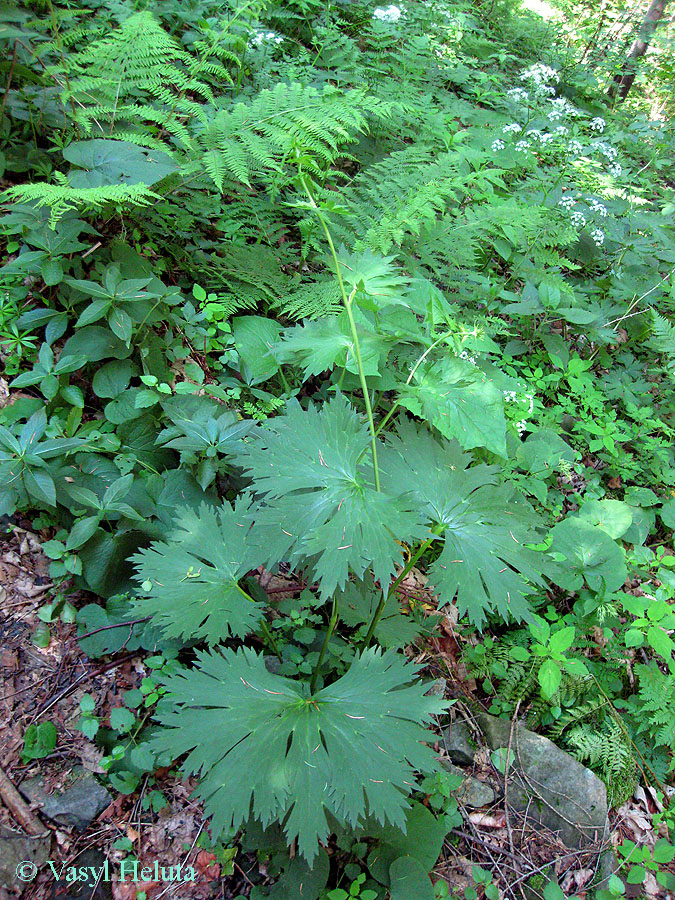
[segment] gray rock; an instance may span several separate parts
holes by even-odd
[[[457,776],[463,779],[462,783],[453,793],[458,801],[467,807],[474,808],[479,808],[491,805],[495,802],[495,794],[492,788],[488,784],[468,775],[462,770],[447,760],[442,760],[441,764],[449,773]]]
[[[458,765],[473,765],[476,749],[476,745],[471,733],[469,726],[463,720],[455,719],[449,727],[444,732],[444,745],[452,762]]]
[[[71,771],[68,784],[65,789],[50,794],[46,792],[44,780],[41,776],[23,781],[20,790],[31,803],[40,804],[42,814],[62,825],[84,831],[89,825],[110,803],[112,798],[108,791],[98,783],[91,773],[87,772],[80,766],[75,766]]]
[[[528,820],[536,821],[559,834],[562,841],[570,848],[582,847],[590,842],[605,837],[607,826],[607,799],[605,786],[596,775],[545,737],[539,735],[515,723],[511,748],[512,765],[508,785],[508,801],[511,808],[527,812]],[[511,720],[494,717],[480,711],[476,717],[488,745],[492,750],[508,746],[511,732]]]
[[[0,885],[16,891],[20,893],[27,887],[34,876],[29,866],[25,866],[23,870],[26,880],[22,880],[17,877],[17,867],[22,863],[32,863],[35,867],[34,873],[44,865],[49,857],[51,838],[51,833],[35,837],[22,834],[0,825]]]
[[[620,874],[620,863],[612,849],[608,849],[600,854],[595,880],[592,885],[596,888],[606,888],[610,877],[615,874]]]

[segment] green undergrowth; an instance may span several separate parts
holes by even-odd
[[[454,604],[466,662],[492,712],[512,716],[516,709],[605,780],[613,807],[625,802],[641,779],[664,794],[673,776],[675,697],[673,642],[675,487],[673,376],[675,360],[675,200],[667,169],[675,151],[671,122],[650,120],[639,97],[615,111],[558,29],[508,2],[418,2],[399,8],[344,1],[83,3],[21,3],[0,17],[0,41],[8,51],[0,128],[3,193],[0,340],[13,402],[0,410],[0,515],[28,514],[43,537],[55,588],[34,639],[46,646],[54,622],[76,620],[85,654],[142,653],[148,674],[105,722],[92,696],[82,700],[80,729],[101,747],[110,786],[128,795],[144,783],[143,807],[154,815],[166,802],[156,770],[175,764],[195,776],[224,872],[240,848],[258,853],[275,885],[253,887],[251,898],[430,900],[450,895],[445,881],[430,877],[447,833],[461,823],[450,777],[439,774],[432,745],[451,701],[430,694],[404,649],[425,640]],[[415,566],[439,601],[435,615],[397,590]],[[624,853],[633,880],[648,869],[672,889],[665,852],[641,866]],[[466,897],[498,895],[490,874],[477,867]],[[277,600],[264,575],[280,570],[293,580],[292,596]],[[27,760],[52,752],[52,733],[26,737]],[[85,588],[99,599],[75,610],[72,589]]]

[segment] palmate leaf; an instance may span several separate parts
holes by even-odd
[[[366,650],[340,679],[311,696],[307,684],[269,673],[262,657],[248,648],[199,653],[195,669],[172,675],[166,682],[169,694],[158,706],[157,718],[164,727],[153,740],[156,748],[177,756],[188,753],[183,769],[201,776],[197,793],[204,801],[215,833],[240,826],[252,814],[265,826],[276,820],[282,821],[289,843],[297,836],[300,853],[311,863],[318,851],[317,840],[325,840],[330,830],[326,817],[327,810],[341,822],[356,827],[367,815],[405,830],[407,798],[414,786],[414,773],[434,771],[434,754],[423,742],[432,736],[423,726],[450,704],[424,694],[425,685],[413,682],[418,670],[393,651]]]
[[[412,383],[402,387],[397,401],[414,414],[427,420],[447,439],[456,438],[464,449],[484,447],[503,457],[507,456],[505,440],[506,432],[502,394],[480,370],[469,362],[459,358],[447,358],[439,361],[419,372]]]
[[[351,572],[361,578],[368,567],[372,565],[374,576],[383,585],[388,585],[401,556],[399,541],[410,541],[427,536],[417,507],[395,484],[390,492],[376,492],[370,456],[362,453],[369,447],[369,433],[343,395],[339,395],[319,409],[311,404],[305,412],[296,401],[289,402],[286,414],[268,421],[254,432],[233,458],[254,479],[253,490],[265,500],[256,511],[256,526],[260,534],[268,566],[287,559],[293,564],[312,564],[323,598],[331,596],[336,587],[343,588]]]
[[[253,601],[239,587],[238,581],[259,563],[256,541],[252,539],[247,518],[250,514],[250,499],[240,498],[233,509],[226,501],[218,511],[202,503],[198,511],[185,507],[177,510],[177,527],[166,542],[157,542],[131,557],[137,568],[137,579],[143,583],[150,582],[147,598],[136,602],[134,611],[144,616],[152,614],[154,623],[169,637],[200,638],[214,644],[229,634],[243,638],[256,628],[263,615],[264,605]]]
[[[456,442],[438,441],[427,431],[419,430],[412,422],[401,420],[397,435],[388,438],[386,447],[380,455],[384,490],[408,489],[425,513],[429,524],[442,530],[443,549],[429,570],[430,581],[438,589],[442,603],[451,603],[456,594],[460,614],[467,613],[470,620],[479,627],[483,625],[488,613],[497,613],[503,619],[528,619],[529,606],[524,596],[533,589],[527,583],[542,584],[543,555],[524,547],[524,543],[538,540],[534,530],[537,520],[530,507],[511,486],[497,483],[497,468],[482,464],[470,467],[471,456],[463,452]]]
[[[358,374],[358,366],[347,312],[338,315],[310,321],[286,330],[283,343],[277,352],[277,356],[280,362],[304,366],[303,380],[308,380],[311,375],[318,375],[336,365],[346,368],[350,372]],[[388,349],[387,339],[366,328],[359,322],[357,329],[363,369],[366,376],[376,376],[380,374],[380,365]]]

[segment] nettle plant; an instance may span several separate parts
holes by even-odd
[[[450,704],[430,695],[399,648],[410,639],[410,620],[399,609],[396,590],[423,555],[431,583],[445,605],[453,601],[479,625],[490,615],[521,620],[529,616],[528,594],[542,579],[544,554],[526,546],[537,539],[537,517],[512,487],[498,482],[498,466],[476,463],[467,449],[506,442],[501,394],[473,362],[454,355],[452,333],[437,293],[427,299],[437,312],[420,323],[420,298],[386,260],[367,254],[357,258],[335,250],[327,220],[330,211],[317,201],[300,163],[299,178],[327,240],[344,307],[343,314],[318,321],[315,334],[308,325],[289,330],[280,351],[325,369],[341,354],[331,398],[321,405],[290,400],[283,414],[255,425],[223,451],[229,464],[240,469],[250,482],[234,501],[180,510],[172,534],[133,556],[143,594],[134,607],[169,638],[207,643],[208,649],[196,651],[196,665],[168,676],[156,716],[161,726],[152,738],[153,749],[174,758],[185,755],[183,771],[199,775],[198,790],[216,833],[235,830],[253,818],[265,827],[278,822],[309,865],[337,826],[354,830],[377,820],[405,831],[408,799],[416,787],[416,774],[436,771],[428,725]],[[328,623],[310,675],[305,680],[275,673],[269,660],[280,653],[268,615],[270,604],[243,579],[259,565],[271,570],[283,561],[302,574]],[[420,343],[405,379],[394,365],[384,388],[393,400],[377,427],[373,400],[377,355],[386,360],[387,343],[405,348]],[[248,645],[255,634],[268,649],[269,657]]]

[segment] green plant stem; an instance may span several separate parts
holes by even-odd
[[[336,270],[336,274],[342,297],[343,304],[346,310],[350,327],[359,374],[359,378],[364,399],[371,437],[371,451],[373,464],[375,487],[378,492],[381,490],[377,454],[377,437],[369,392],[366,381],[356,325],[352,309],[352,305],[355,289],[348,297],[346,292],[339,262],[330,231],[300,169],[298,173],[300,181],[309,199],[311,207],[317,216],[324,232]]]
[[[329,642],[338,621],[338,603],[335,594],[333,597],[331,614],[325,636],[313,674],[310,685],[310,695],[314,694],[321,666],[325,656]]]
[[[378,623],[381,617],[388,599],[393,595],[398,586],[411,570],[436,537],[442,532],[444,526],[437,525],[432,528],[432,536],[422,543],[414,555],[410,559],[393,582],[387,591],[382,591],[382,597],[376,609],[361,648],[362,651],[368,648]]]
[[[453,332],[448,331],[432,343],[416,362],[404,384],[409,385],[418,368],[431,351],[437,346],[448,338],[452,336]],[[375,435],[378,436],[390,420],[393,415],[400,405],[399,401],[395,401],[393,405],[375,431]],[[359,462],[362,457],[363,454],[360,455]]]
[[[260,621],[260,626],[261,630],[277,657],[282,661],[282,656],[278,646],[270,630],[266,621],[263,616]],[[247,599],[252,603],[257,602],[238,584],[236,584],[237,590]]]

